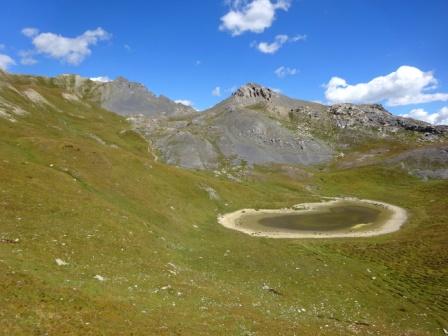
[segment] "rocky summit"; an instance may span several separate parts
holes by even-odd
[[[237,100],[239,99],[246,102],[252,98],[255,102],[258,98],[268,101],[272,100],[273,95],[279,95],[271,89],[262,86],[254,83],[248,83],[248,84],[237,89],[232,95]]]

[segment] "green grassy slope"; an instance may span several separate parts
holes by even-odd
[[[14,123],[0,117],[0,335],[348,335],[430,335],[442,333],[442,327],[447,327],[448,293],[447,207],[448,183],[436,181],[424,183],[401,173],[374,166],[325,172],[314,172],[314,176],[293,180],[275,170],[261,169],[239,183],[204,172],[187,171],[155,162],[148,146],[123,118],[92,105],[63,99],[61,89],[47,80],[36,80],[13,76],[7,80],[18,92],[4,87],[0,89],[1,96],[26,110],[28,114]],[[309,192],[310,187],[325,196],[350,195],[385,201],[408,208],[412,218],[402,231],[388,236],[365,239],[339,239],[328,241],[258,239],[223,228],[216,223],[217,214],[245,207],[280,207],[319,199]],[[30,88],[38,92],[52,105],[34,103],[18,93]],[[219,199],[211,199],[205,187],[212,187],[219,195]],[[54,259],[60,259],[69,264],[59,266]],[[105,277],[105,282],[95,279],[96,274]]]

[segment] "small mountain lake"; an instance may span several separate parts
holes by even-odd
[[[290,208],[274,209],[243,209],[218,216],[218,223],[229,229],[236,230],[255,237],[278,238],[317,238],[368,237],[386,234],[398,231],[408,218],[407,211],[397,206],[383,202],[350,197],[338,198],[326,198],[331,200],[314,203],[303,203],[295,205]]]

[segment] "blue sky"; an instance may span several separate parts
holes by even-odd
[[[430,119],[432,113],[442,113],[445,106],[448,120],[448,1],[444,0],[242,0],[94,1],[78,0],[52,1],[46,0],[34,1],[16,0],[2,4],[2,19],[0,23],[0,64],[10,72],[49,75],[75,73],[88,77],[106,76],[112,78],[121,75],[131,80],[141,82],[157,94],[163,94],[172,98],[192,101],[199,110],[213,105],[228,95],[232,89],[247,82],[256,82],[280,90],[285,94],[296,98],[326,102],[352,101],[357,102],[382,102],[392,113],[401,114],[419,110],[415,115],[433,122],[444,120],[440,114]],[[365,85],[379,76],[387,76]],[[23,32],[23,28],[33,28]]]

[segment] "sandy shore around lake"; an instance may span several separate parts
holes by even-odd
[[[243,209],[230,213],[218,216],[218,222],[225,227],[231,229],[239,231],[256,237],[279,238],[327,238],[362,237],[369,237],[382,235],[394,232],[399,230],[401,226],[405,223],[408,217],[406,210],[397,206],[382,202],[370,200],[360,199],[350,197],[338,198],[334,198],[324,197],[331,200],[318,203],[304,203],[295,205],[291,208],[277,209],[262,209],[258,210],[252,209]],[[355,230],[349,230],[342,232],[319,232],[309,231],[287,232],[278,231],[272,232],[267,232],[255,231],[238,225],[239,219],[244,216],[254,214],[296,214],[310,212],[333,205],[345,202],[347,201],[355,202],[361,204],[363,203],[387,210],[391,213],[390,217],[381,224],[372,229],[359,232]]]

